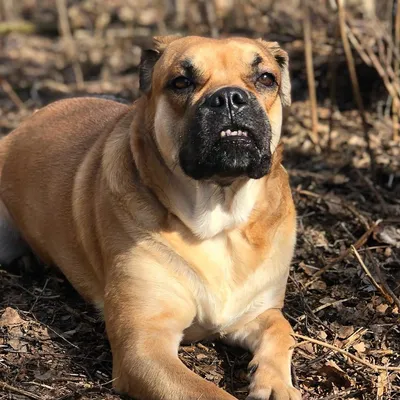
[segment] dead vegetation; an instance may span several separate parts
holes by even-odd
[[[298,382],[305,399],[400,399],[400,144],[399,140],[400,88],[400,14],[398,1],[266,1],[216,0],[212,1],[88,0],[81,1],[51,0],[0,0],[0,132],[6,134],[35,109],[59,98],[88,94],[109,94],[131,101],[138,96],[138,68],[141,48],[148,46],[152,35],[181,32],[216,36],[237,34],[279,41],[290,52],[294,102],[284,127],[285,163],[290,175],[298,213],[298,243],[288,287],[285,312],[294,327],[298,341],[294,361]],[[73,290],[56,271],[42,271],[30,259],[23,259],[11,268],[0,267],[0,399],[119,399],[111,390],[111,355],[101,319]],[[182,361],[200,375],[231,392],[240,400],[246,397],[246,369],[250,356],[241,350],[214,344],[201,343],[182,347],[179,353]],[[314,64],[306,68],[305,47]],[[316,99],[317,106],[308,104],[309,94]],[[303,19],[306,4],[309,8],[309,21]],[[306,79],[314,73],[315,81],[309,86]],[[304,22],[307,33],[305,42],[303,34]]]

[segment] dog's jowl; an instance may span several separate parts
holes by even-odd
[[[9,262],[28,246],[46,263],[56,265],[83,296],[103,311],[113,356],[113,383],[116,389],[140,400],[228,400],[234,397],[196,375],[181,363],[177,354],[179,344],[212,337],[247,348],[253,353],[248,399],[298,400],[301,394],[291,383],[292,330],[281,312],[289,269],[295,243],[295,212],[286,172],[281,165],[280,137],[283,108],[291,103],[287,54],[276,43],[239,38],[217,40],[198,37],[162,37],[154,39],[154,48],[143,52],[140,74],[141,97],[131,106],[103,99],[81,98],[56,102],[35,113],[0,142],[1,199],[0,260]]]

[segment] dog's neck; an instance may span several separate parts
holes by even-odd
[[[146,132],[143,132],[143,120],[133,121],[131,128],[131,146],[133,157],[142,180],[152,191],[167,210],[181,220],[198,239],[207,239],[213,237],[226,230],[230,230],[247,222],[258,200],[260,189],[265,183],[265,178],[255,180],[247,178],[238,179],[229,184],[225,185],[210,181],[197,181],[185,175],[178,164],[172,168],[165,163],[157,147],[151,125],[147,125]],[[138,115],[142,111],[139,104]]]
[[[180,169],[169,177],[170,185],[168,189],[168,208],[175,215],[192,231],[195,236],[201,239],[208,239],[217,235],[223,231],[232,229],[247,222],[258,198],[258,193],[262,183],[260,180],[256,180],[244,179],[233,183],[228,186],[224,186],[211,182],[196,181],[185,176]]]

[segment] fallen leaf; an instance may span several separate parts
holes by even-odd
[[[42,373],[39,371],[34,371],[35,380],[36,379],[37,379],[41,381],[49,381],[53,376],[53,374],[51,370],[45,371],[47,372]]]
[[[17,311],[11,307],[7,307],[3,313],[0,319],[0,327],[4,327],[8,326],[13,325],[23,324],[24,322],[20,317]]]
[[[309,287],[310,289],[324,291],[327,289],[327,286],[325,282],[320,280],[316,280],[316,281],[312,283]]]
[[[348,338],[348,337],[354,333],[354,326],[341,326],[338,331],[337,333],[339,338],[344,339]]]
[[[319,372],[327,377],[329,385],[331,387],[333,383],[336,387],[343,388],[348,388],[352,386],[352,383],[349,377],[335,362],[330,360],[321,368],[320,368]]]
[[[28,350],[28,343],[24,341],[17,338],[12,338],[7,341],[8,345],[14,350],[19,352],[20,353],[26,353]]]
[[[377,311],[383,314],[385,313],[389,306],[386,304],[381,304],[376,307],[376,311]]]
[[[398,247],[400,247],[400,229],[392,225],[388,225],[384,226],[383,225],[379,225],[374,234],[374,238],[379,242],[391,245]]]
[[[366,351],[366,347],[364,342],[360,342],[358,343],[353,345],[353,348],[359,353],[364,353]]]
[[[325,331],[320,331],[318,335],[319,337],[320,338],[324,340],[327,338],[327,335]]]

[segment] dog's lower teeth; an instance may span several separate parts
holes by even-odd
[[[232,131],[228,129],[229,130],[223,131],[221,131],[220,134],[221,137],[230,136],[243,136],[247,137],[248,135],[249,134],[245,131],[237,130],[239,131]]]

